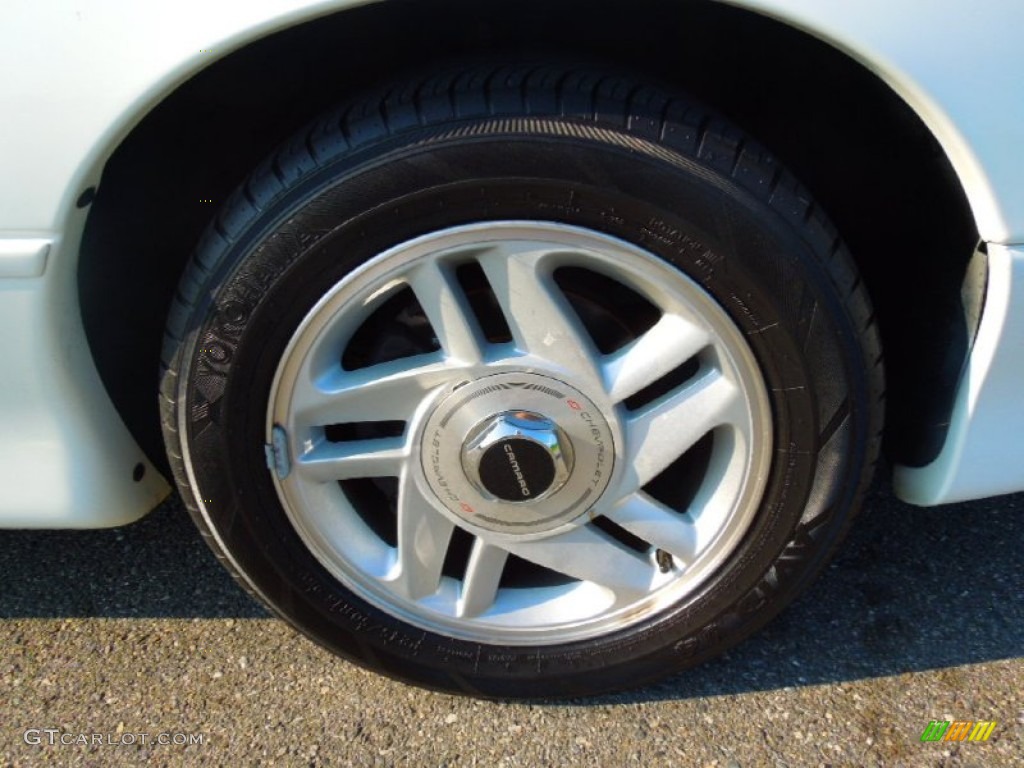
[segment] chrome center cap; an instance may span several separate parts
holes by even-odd
[[[552,420],[538,413],[527,411],[508,411],[481,422],[463,448],[462,464],[468,478],[479,491],[492,497],[514,503],[536,502],[561,488],[569,477],[572,466],[572,447],[565,435]]]
[[[473,528],[515,534],[535,534],[555,529],[585,513],[598,501],[611,479],[615,453],[614,434],[594,402],[564,382],[540,374],[512,372],[492,375],[464,384],[441,401],[427,419],[420,439],[423,480],[445,508]]]

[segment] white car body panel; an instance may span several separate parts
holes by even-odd
[[[0,354],[5,363],[0,369],[0,412],[4,427],[0,442],[0,524],[9,527],[88,527],[114,525],[134,520],[166,496],[170,488],[141,452],[112,406],[93,363],[78,312],[74,270],[48,269],[43,277],[0,278]],[[61,258],[61,239],[0,240],[0,264],[24,266],[23,273],[41,272],[44,255]],[[139,463],[147,469],[138,483],[132,477]],[[26,244],[18,250],[11,245],[18,242]]]
[[[0,527],[90,527],[125,523],[145,513],[169,491],[123,425],[99,379],[82,329],[76,283],[77,251],[86,215],[75,204],[82,191],[99,183],[103,164],[131,128],[159,101],[211,61],[278,29],[359,4],[353,0],[253,0],[243,3],[183,0],[173,3],[140,3],[127,0],[9,0],[0,10],[0,99],[8,108],[0,126],[0,240],[0,394]],[[1024,462],[1018,461],[1024,425],[1018,383],[1024,379],[1024,250],[1007,246],[1024,243],[1024,103],[1018,83],[1024,60],[1016,34],[1024,22],[1024,4],[954,0],[859,0],[734,0],[732,4],[772,16],[825,40],[873,70],[915,109],[940,142],[961,180],[982,238],[991,244],[988,298],[975,348],[959,392],[948,442],[937,460],[924,469],[897,469],[897,490],[910,501],[933,504],[1024,489]],[[139,463],[146,469],[140,482],[132,477]]]
[[[1024,248],[988,245],[989,276],[985,304],[978,335],[956,398],[949,433],[940,455],[928,465],[920,468],[895,467],[894,486],[901,498],[916,504],[929,505],[959,501],[1020,490],[1022,415],[1021,399],[1022,363],[1024,359]]]

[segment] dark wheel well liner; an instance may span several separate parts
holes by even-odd
[[[151,457],[165,467],[155,400],[161,334],[176,284],[202,231],[233,188],[277,145],[308,120],[347,95],[448,57],[557,55],[616,66],[688,90],[758,137],[797,174],[831,216],[851,249],[873,301],[889,365],[890,416],[885,439],[890,456],[905,463],[924,464],[941,447],[957,381],[971,337],[959,292],[978,237],[962,187],[933,136],[904,102],[858,63],[806,34],[756,14],[717,3],[634,2],[594,14],[592,5],[578,2],[425,3],[390,0],[316,20],[263,39],[215,63],[173,93],[141,121],[110,158],[87,224],[78,268],[84,324],[102,379],[129,427]]]

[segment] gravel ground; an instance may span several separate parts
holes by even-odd
[[[1018,766],[1024,759],[1024,494],[928,511],[907,506],[879,487],[837,560],[805,597],[756,637],[715,662],[645,689],[594,700],[520,704],[485,702],[426,692],[378,677],[332,657],[262,611],[220,569],[174,498],[136,525],[110,531],[68,532],[0,531],[0,628],[0,765],[191,765],[543,766],[547,765],[806,766]],[[996,720],[998,724],[987,743],[921,743],[918,737],[932,720]]]

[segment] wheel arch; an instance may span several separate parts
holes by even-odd
[[[216,59],[195,59],[165,81],[166,91],[122,120],[131,130],[112,131],[103,157],[104,176],[88,215],[77,269],[83,319],[97,368],[118,410],[145,451],[162,465],[155,391],[161,333],[174,287],[201,232],[227,195],[264,156],[302,124],[346,96],[435,60],[440,49],[453,59],[488,55],[577,57],[631,70],[690,91],[736,121],[780,156],[827,209],[849,244],[875,302],[888,362],[891,414],[886,434],[890,455],[903,463],[923,464],[941,448],[944,426],[973,332],[960,292],[979,238],[977,223],[992,215],[992,193],[983,169],[949,118],[913,82],[880,60],[794,17],[782,18],[783,2],[755,9],[713,2],[678,4],[644,0],[604,14],[585,13],[585,2],[430,3],[390,0],[327,14],[323,5],[314,6],[288,29],[254,28],[239,36],[235,50]],[[847,100],[835,100],[827,84],[842,82]],[[861,110],[852,120],[843,107],[853,101]],[[925,403],[918,395],[926,383],[933,394]],[[568,42],[561,31],[571,24],[576,32]],[[908,317],[907,290],[917,297]]]

